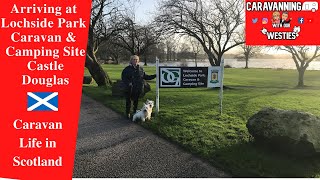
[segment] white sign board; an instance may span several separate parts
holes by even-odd
[[[212,67],[208,67],[208,73],[207,80],[208,78],[207,86],[208,88],[215,87],[220,87],[220,84],[222,80],[221,69],[221,67],[219,66],[210,66]]]

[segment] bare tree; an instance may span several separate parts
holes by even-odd
[[[245,60],[245,68],[247,69],[249,68],[248,63],[249,65],[249,59],[254,57],[255,56],[259,53],[260,53],[263,48],[263,46],[249,46],[245,44],[241,44],[240,47],[242,51],[242,53],[235,57],[239,60]],[[238,35],[239,41],[245,41],[245,30],[243,29]]]
[[[251,46],[243,44],[241,45],[240,46],[242,50],[242,54],[238,55],[236,58],[239,60],[245,60],[245,69],[248,69],[249,68],[248,63],[249,65],[249,59],[254,57],[259,53],[260,53],[263,48],[264,47],[258,46]]]
[[[99,50],[98,48],[97,54],[101,56],[107,56],[107,57],[112,59],[113,60],[115,64],[119,64],[121,59],[126,59],[127,61],[127,56],[128,56],[121,47],[113,45],[116,40],[115,38],[111,38],[109,39],[100,45]]]
[[[98,62],[96,57],[95,54],[97,50],[100,33],[99,30],[101,30],[102,20],[103,16],[105,16],[104,11],[105,7],[106,7],[111,4],[111,1],[103,0],[92,0],[91,16],[89,30],[87,49],[87,53],[85,65],[88,69],[91,75],[98,85],[99,86],[103,86],[108,85],[112,83],[107,73],[104,72],[102,68]],[[111,14],[113,10],[112,8],[112,10],[107,12],[107,14]]]
[[[158,57],[160,61],[165,61],[166,59],[166,46],[165,42],[161,41],[156,45],[152,47],[154,48],[151,49],[151,54],[156,57]]]
[[[164,41],[164,44],[166,52],[166,60],[169,61],[175,61],[177,58],[177,54],[179,41],[176,37],[172,36],[165,36],[167,37],[163,37]]]
[[[147,54],[149,50],[153,45],[157,44],[160,37],[160,33],[156,31],[155,30],[153,25],[151,24],[143,26],[135,24],[133,20],[131,18],[127,17],[125,20],[125,25],[123,29],[117,35],[117,40],[113,43],[116,45],[122,48],[130,53],[129,54],[142,56]],[[146,61],[145,59],[145,63],[146,65]]]
[[[178,49],[177,58],[179,60],[184,60],[191,59],[192,57],[192,53],[190,44],[186,42],[181,42],[179,45]]]
[[[123,16],[122,13],[126,10],[123,7],[124,0],[92,0],[91,16],[88,36],[87,53],[85,65],[88,69],[90,73],[98,85],[101,86],[110,85],[112,82],[106,71],[105,72],[102,68],[98,62],[95,55],[103,43],[107,41],[117,33],[124,28]],[[133,0],[125,0],[128,2],[135,1]]]
[[[238,30],[238,27],[244,23],[243,18],[243,0],[163,0],[159,8],[160,15],[157,16],[156,20],[163,29],[163,31],[170,33],[176,33],[193,37],[199,41],[208,57],[211,65],[220,65],[223,54],[229,50],[245,42],[241,41],[234,37]]]
[[[200,42],[193,38],[190,38],[190,42],[192,47],[193,54],[194,53],[195,65],[197,68],[197,59],[198,55],[201,51],[201,46]]]
[[[304,75],[306,70],[311,62],[319,57],[320,57],[320,51],[319,53],[320,47],[320,46],[313,47],[311,46],[283,46],[279,48],[278,49],[286,51],[290,53],[298,71],[299,76],[298,77],[298,83],[297,87],[304,87]]]

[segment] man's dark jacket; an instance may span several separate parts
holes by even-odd
[[[122,80],[128,92],[130,92],[134,94],[140,94],[144,92],[144,80],[151,80],[155,78],[157,76],[155,75],[148,75],[144,72],[143,68],[138,65],[135,67],[131,64],[125,68],[122,72]]]

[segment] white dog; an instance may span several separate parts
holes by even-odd
[[[148,106],[148,114],[147,119],[150,120],[151,120],[152,108],[153,110],[154,105],[154,101],[146,99],[148,100],[144,103]]]
[[[154,106],[154,101],[148,100],[144,104],[141,110],[138,110],[134,115],[132,121],[134,122],[139,119],[141,119],[142,122],[145,122],[145,120],[151,120],[152,109]]]

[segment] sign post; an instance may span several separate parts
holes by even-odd
[[[156,77],[157,75],[156,82],[156,112],[158,115],[159,111],[159,88],[160,82],[159,84],[160,80],[159,67],[159,60],[157,56],[156,58]]]
[[[220,65],[221,70],[220,81],[220,86],[219,99],[220,115],[222,115],[223,103],[222,104],[223,100],[223,84],[224,68],[224,58],[222,58]]]

